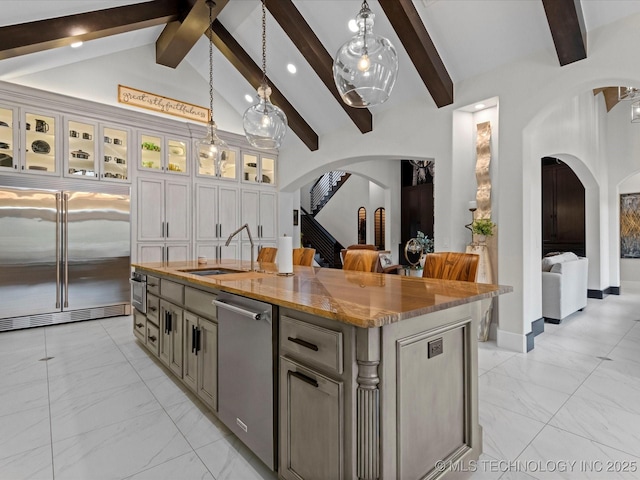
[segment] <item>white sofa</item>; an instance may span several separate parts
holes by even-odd
[[[551,323],[558,323],[567,316],[587,306],[587,293],[588,259],[577,256],[570,252],[547,257],[542,260],[542,314],[545,320]]]

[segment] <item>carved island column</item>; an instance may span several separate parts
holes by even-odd
[[[379,478],[380,453],[380,392],[378,387],[380,380],[378,373],[381,358],[380,351],[380,328],[358,328],[356,336],[356,357],[358,368],[357,385],[357,409],[356,413],[357,445],[357,475],[360,480],[375,480]]]

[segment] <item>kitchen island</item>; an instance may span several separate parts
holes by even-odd
[[[273,264],[258,264],[258,271],[250,272],[248,262],[223,261],[201,265],[191,262],[133,264],[135,271],[147,275],[148,293],[146,313],[134,310],[134,331],[142,342],[168,366],[175,375],[196,392],[215,413],[219,407],[217,345],[227,341],[217,329],[218,313],[213,302],[228,295],[238,295],[272,305],[273,311],[272,330],[273,358],[273,464],[280,477],[290,479],[467,478],[469,462],[477,459],[482,450],[482,437],[478,419],[477,374],[477,332],[479,317],[494,296],[511,291],[511,287],[309,267],[294,267],[294,276],[279,276]],[[240,440],[251,427],[241,423]],[[197,275],[204,270],[212,271],[209,275]]]

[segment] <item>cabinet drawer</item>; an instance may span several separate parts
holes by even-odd
[[[184,303],[184,285],[173,282],[165,279],[161,279],[160,286],[161,296],[168,300],[178,304],[183,305]]]
[[[185,287],[185,305],[188,310],[211,319],[215,320],[217,319],[216,312],[216,306],[211,303],[215,300],[217,296],[213,294],[189,287]]]
[[[156,326],[149,322],[147,322],[146,327],[146,346],[155,356],[159,356],[159,330]]]
[[[147,319],[153,322],[158,327],[159,303],[159,298],[152,295],[148,295],[147,300]]]
[[[147,275],[147,292],[155,295],[159,295],[160,293],[160,280],[159,278]]]
[[[280,329],[280,347],[282,351],[287,352],[301,361],[324,368],[339,374],[343,373],[343,336],[342,332],[332,330],[285,316],[281,316]]]
[[[141,313],[134,309],[133,312],[133,332],[138,339],[143,343],[146,343],[146,319],[145,315]]]

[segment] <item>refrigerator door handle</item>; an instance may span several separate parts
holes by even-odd
[[[69,279],[68,276],[68,217],[69,213],[68,210],[69,194],[64,192],[63,201],[64,202],[63,209],[63,215],[64,229],[63,233],[64,241],[64,250],[63,254],[64,268],[64,301],[63,308],[68,308]]]
[[[56,244],[55,252],[56,264],[56,308],[59,309],[60,307],[60,301],[61,297],[60,292],[60,282],[61,278],[60,265],[60,226],[61,220],[60,216],[61,206],[61,194],[56,192],[56,234]]]

